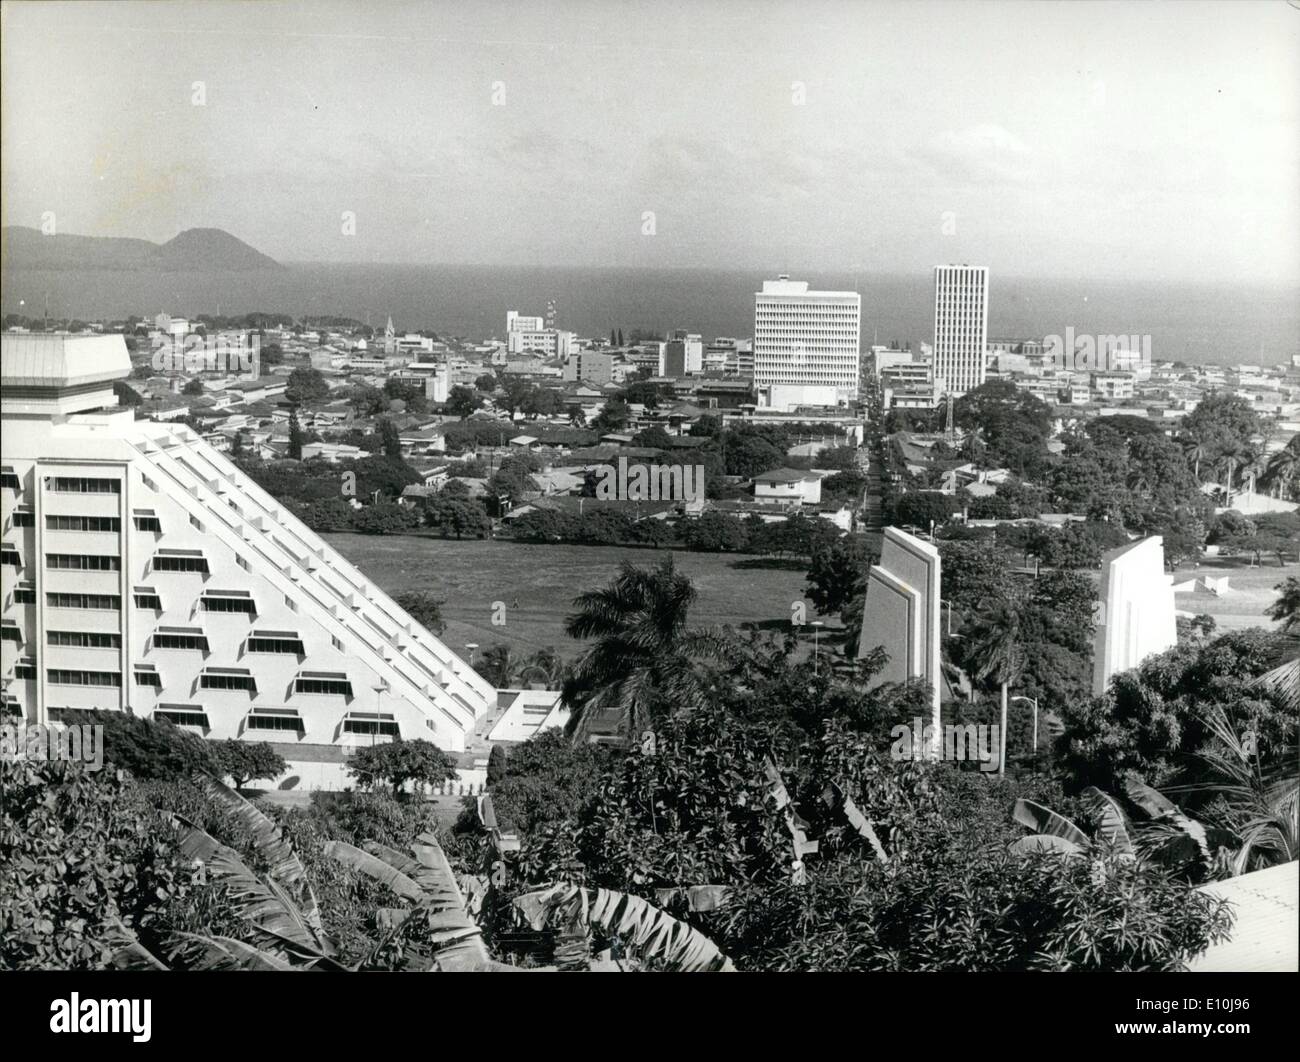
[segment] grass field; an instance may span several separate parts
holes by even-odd
[[[1266,558],[1263,565],[1252,567],[1237,559],[1218,560],[1211,558],[1193,568],[1179,568],[1175,575],[1175,583],[1188,582],[1200,576],[1228,577],[1228,592],[1217,596],[1203,592],[1175,594],[1175,607],[1181,611],[1209,614],[1215,618],[1218,630],[1227,631],[1256,626],[1271,628],[1277,626],[1263,613],[1278,597],[1274,587],[1289,576],[1300,575],[1300,565],[1294,564],[1279,566],[1274,558]]]
[[[643,567],[659,563],[670,551],[663,550],[514,543],[506,540],[447,540],[423,537],[332,534],[323,537],[389,594],[424,589],[447,601],[442,610],[448,626],[442,640],[458,652],[470,641],[484,648],[499,642],[522,654],[551,645],[563,656],[575,655],[580,644],[564,634],[563,624],[576,594],[606,585],[624,559]],[[699,596],[689,616],[692,626],[757,624],[788,629],[792,602],[804,600],[805,570],[784,562],[738,555],[671,551],[678,568],[691,577]],[[492,608],[495,601],[505,602],[505,626],[492,626]],[[839,624],[827,622],[827,634]],[[809,604],[808,620],[817,618]]]
[[[551,645],[563,656],[575,656],[580,645],[564,633],[563,624],[576,594],[606,585],[624,559],[644,567],[659,563],[670,551],[611,547],[524,544],[503,540],[446,540],[431,537],[334,534],[323,537],[390,594],[426,589],[444,600],[445,642],[459,653],[471,641],[483,649],[502,642],[521,654]],[[804,600],[804,569],[786,562],[737,555],[671,551],[679,568],[691,577],[699,596],[689,618],[694,626],[754,624],[773,629],[788,629],[792,602]],[[1273,587],[1287,576],[1300,574],[1300,564],[1248,566],[1236,560],[1211,560],[1194,568],[1179,568],[1174,581],[1182,583],[1201,575],[1229,576],[1229,591],[1220,596],[1204,593],[1176,593],[1174,606],[1181,611],[1212,614],[1221,631],[1272,625],[1263,610],[1277,597]],[[492,607],[498,601],[505,603],[505,626],[492,626]],[[823,636],[832,645],[839,621],[829,618]],[[808,620],[817,618],[809,604]]]

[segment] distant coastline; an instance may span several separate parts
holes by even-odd
[[[346,316],[380,325],[391,315],[397,327],[479,339],[503,334],[506,309],[539,314],[555,298],[560,325],[588,336],[604,336],[613,328],[667,331],[680,326],[705,335],[746,337],[752,333],[752,295],[765,276],[758,270],[462,266],[291,262],[273,270],[219,270],[5,269],[0,300],[3,312],[40,316],[48,296],[51,316],[90,320],[170,312],[175,314],[271,312]],[[1073,327],[1077,333],[1150,333],[1154,358],[1161,360],[1280,363],[1300,351],[1300,290],[1282,287],[1003,277],[991,275],[989,336],[1044,336]],[[929,272],[901,275],[812,271],[798,275],[823,288],[857,288],[863,296],[863,343],[910,342],[914,348],[931,338],[932,282]]]

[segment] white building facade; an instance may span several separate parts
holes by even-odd
[[[934,379],[945,381],[947,393],[960,396],[982,385],[986,379],[986,360],[988,301],[988,268],[964,265],[935,266],[934,335],[933,368]]]
[[[396,738],[425,739],[450,752],[464,751],[467,736],[496,699],[492,686],[229,460],[184,426],[142,421],[117,406],[111,383],[130,374],[130,360],[121,336],[4,335],[0,401],[4,563],[2,601],[5,633],[0,661],[6,711],[38,724],[58,720],[62,708],[101,708],[166,719],[204,737],[271,742],[291,765],[282,787],[335,788],[348,783],[344,767],[351,747]]]
[[[809,290],[807,282],[793,281],[783,274],[777,281],[764,281],[762,291],[755,294],[755,327],[753,343],[753,373],[756,389],[769,395],[768,402],[773,408],[792,408],[798,405],[826,405],[828,395],[834,395],[834,404],[849,404],[858,398],[860,378],[860,329],[861,299],[857,292]],[[773,389],[778,387],[779,402],[772,400]]]

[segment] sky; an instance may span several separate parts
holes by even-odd
[[[999,274],[1300,285],[1300,2],[1063,2],[828,0],[533,0],[527,3],[162,0],[156,3],[43,2],[3,2],[1,207],[4,223],[38,227],[52,213],[58,232],[168,239],[187,227],[221,227],[279,260],[718,268],[909,273],[943,262],[983,263]]]

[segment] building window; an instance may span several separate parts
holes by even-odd
[[[121,494],[121,483],[120,479],[81,477],[45,477],[45,486],[47,491],[59,493],[102,493]]]
[[[17,550],[9,547],[0,547],[0,564],[13,566],[18,569],[22,567],[20,556]]]
[[[242,613],[251,617],[257,615],[255,603],[251,597],[234,591],[205,594],[200,599],[200,608],[206,612],[233,613]]]
[[[115,555],[57,554],[46,553],[46,563],[48,568],[54,570],[109,571],[116,571],[120,569],[120,558]]]
[[[234,669],[210,669],[200,673],[200,688],[215,690],[239,690],[256,693],[257,689],[255,680],[251,673],[246,670]]]
[[[61,631],[51,630],[47,632],[47,645],[56,646],[86,648],[104,648],[113,649],[120,648],[121,642],[120,633]]]
[[[30,604],[32,605],[36,604],[36,592],[33,584],[19,584],[15,589],[13,595],[13,603],[16,605],[21,604],[25,605]]]
[[[198,519],[198,518],[190,514],[189,521],[193,527],[200,531],[204,531],[203,524]]]
[[[290,731],[302,734],[305,728],[301,717],[297,711],[290,709],[256,709],[247,716],[245,729],[263,731]]]
[[[35,681],[37,677],[36,662],[34,658],[24,658],[17,661],[15,665],[14,674],[15,679],[21,681]]]
[[[317,672],[303,672],[295,680],[294,693],[308,694],[353,696],[352,684],[345,673]]]
[[[208,652],[209,646],[205,635],[201,630],[193,629],[175,629],[161,628],[152,636],[152,648],[157,649],[196,651]]]
[[[148,532],[161,533],[162,529],[161,524],[157,516],[151,513],[147,514],[136,513],[133,517],[134,526],[137,531]]]
[[[58,669],[47,669],[47,680],[50,684],[57,685],[89,686],[100,687],[121,687],[121,675],[117,672]]]
[[[87,532],[118,532],[120,528],[120,519],[116,517],[95,516],[47,515],[45,521],[47,530]]]
[[[23,644],[23,639],[21,633],[17,625],[11,622],[4,622],[0,627],[0,640],[12,642],[16,644]]]
[[[21,482],[16,474],[10,470],[0,471],[0,488],[6,488],[16,492],[21,491],[22,487]]]
[[[136,664],[134,668],[134,678],[136,686],[143,686],[161,689],[161,677],[154,665],[146,664]]]
[[[201,552],[195,551],[176,551],[174,552],[158,552],[153,559],[153,570],[160,572],[195,572],[205,574],[209,574],[208,562]]]
[[[349,712],[344,718],[342,732],[348,734],[371,735],[386,735],[396,738],[400,737],[400,728],[393,715],[385,713],[365,713]]]
[[[209,729],[209,722],[206,713],[201,707],[181,705],[161,705],[153,711],[153,719],[162,719],[179,726],[187,726],[200,728],[204,730]]]
[[[12,516],[12,526],[16,528],[33,528],[35,525],[35,515],[33,511],[29,510],[15,510]]]
[[[136,608],[149,609],[156,611],[162,611],[162,604],[157,592],[148,588],[137,588],[134,592],[134,602]]]
[[[120,610],[120,597],[115,595],[78,594],[72,593],[46,593],[47,607],[92,610]]]
[[[257,631],[250,635],[246,644],[246,651],[250,653],[261,653],[305,655],[304,645],[299,635],[294,632]]]

